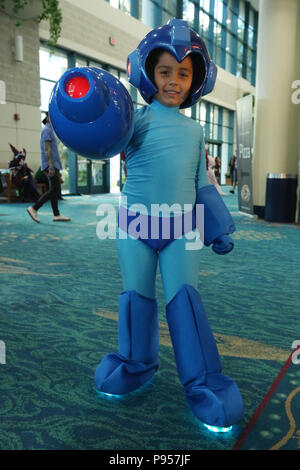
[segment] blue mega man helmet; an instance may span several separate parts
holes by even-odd
[[[127,58],[127,77],[129,82],[138,89],[146,102],[150,103],[153,95],[157,93],[157,89],[147,74],[146,69],[146,62],[149,55],[154,49],[162,48],[169,52],[180,62],[187,56],[192,53],[194,57],[198,58],[197,62],[199,70],[196,70],[198,80],[193,80],[190,94],[186,101],[179,107],[186,108],[195,104],[199,98],[211,92],[215,84],[217,72],[217,67],[210,59],[208,51],[204,42],[196,32],[190,29],[186,21],[173,18],[165,25],[155,29],[148,33],[138,46]],[[194,78],[195,76],[195,65],[193,60],[194,70]]]

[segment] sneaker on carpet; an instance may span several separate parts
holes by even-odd
[[[27,208],[27,212],[30,216],[35,222],[39,223],[40,221],[37,215],[37,212],[32,206]]]
[[[66,222],[72,220],[68,217],[64,216],[61,214],[57,216],[54,216],[53,221],[56,222]]]

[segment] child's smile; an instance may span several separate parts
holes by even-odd
[[[154,80],[157,87],[158,91],[154,96],[155,99],[165,106],[174,107],[180,106],[185,101],[189,94],[193,76],[193,67],[191,57],[186,57],[180,64],[169,52],[165,52],[160,56],[159,60],[154,69]]]

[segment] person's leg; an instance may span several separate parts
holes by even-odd
[[[31,207],[35,210],[33,211],[38,211],[48,200],[52,198],[53,188],[51,183],[51,179],[52,178],[48,177],[48,181],[49,187],[48,191],[39,197],[38,201]]]
[[[118,335],[119,349],[118,353],[111,353],[105,356],[97,368],[95,374],[95,380],[96,388],[102,392],[114,395],[122,395],[137,389],[150,380],[158,368],[158,351],[159,345],[158,322],[157,303],[155,297],[155,280],[157,261],[157,254],[148,246],[139,240],[132,239],[128,235],[127,239],[117,239],[117,248],[125,289],[121,294],[119,300],[119,310]]]
[[[51,194],[51,203],[54,216],[53,221],[56,222],[65,222],[70,221],[70,218],[60,214],[58,207],[58,202],[60,191],[60,174],[59,170],[55,169],[55,175],[51,178],[49,178],[50,182],[50,184],[53,190]]]
[[[50,186],[52,190],[51,193],[51,199],[50,197],[53,214],[55,216],[59,216],[60,214],[58,207],[58,200],[60,187],[60,183],[59,178],[60,178],[59,174],[59,170],[55,169],[55,172],[53,176],[49,178],[49,188]]]
[[[237,169],[234,169],[233,172],[233,177],[232,190],[230,191],[233,195],[234,194],[236,185],[237,185]]]
[[[186,241],[184,237],[171,243],[160,253],[159,261],[166,301],[166,314],[175,356],[179,377],[184,387],[185,395],[188,403],[196,417],[204,423],[208,425],[225,428],[229,427],[241,419],[243,415],[243,405],[241,396],[237,386],[233,380],[221,373],[222,368],[217,348],[205,311],[201,298],[197,290],[200,255],[201,251],[186,250]]]
[[[48,178],[49,188],[47,192],[40,196],[38,200],[31,206],[27,208],[27,211],[30,216],[35,222],[39,223],[40,221],[38,217],[37,212],[48,200],[52,198],[53,189],[50,180],[49,176]]]

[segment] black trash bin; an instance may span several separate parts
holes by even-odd
[[[297,175],[287,174],[283,173],[277,174],[270,173],[267,175],[266,198],[265,215],[264,217],[266,221],[284,223],[295,223],[295,217],[297,197]]]

